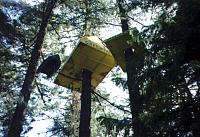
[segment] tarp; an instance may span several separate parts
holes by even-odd
[[[59,72],[55,80],[55,83],[64,87],[66,87],[76,91],[81,91],[82,81],[82,71],[83,69],[87,69],[91,71],[92,73],[92,78],[91,85],[92,83],[92,88],[95,89],[98,84],[101,83],[104,78],[116,64],[114,59],[111,53],[107,48],[103,42],[96,36],[84,36],[86,37],[81,38],[78,44],[73,51]]]
[[[121,67],[124,72],[126,72],[126,66],[124,54],[125,50],[129,48],[133,48],[135,44],[136,46],[138,41],[138,37],[137,35],[138,31],[135,29],[131,29],[133,30],[130,30],[110,38],[104,41],[105,42],[107,47],[110,51],[114,57],[116,61],[117,64]]]

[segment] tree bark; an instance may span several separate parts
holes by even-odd
[[[8,137],[20,137],[20,135],[23,129],[23,124],[28,102],[30,99],[30,97],[34,83],[35,77],[39,59],[41,52],[42,45],[44,40],[44,37],[46,33],[46,29],[48,24],[49,19],[53,9],[54,8],[57,1],[58,0],[52,0],[52,1],[48,3],[45,11],[44,16],[41,23],[39,31],[37,35],[34,47],[33,51],[32,49],[31,57],[27,71],[25,77],[22,87],[21,91],[21,95],[20,99],[17,104],[15,111],[11,120],[10,126],[8,132]]]
[[[80,93],[76,91],[75,92],[72,88],[72,101],[71,108],[70,123],[70,128],[71,134],[70,132],[71,137],[78,137],[79,129],[79,125],[78,121],[81,119],[79,119],[80,113],[80,106],[81,108],[80,103]]]
[[[91,132],[90,129],[91,111],[91,78],[92,72],[86,69],[83,69],[82,72],[82,79],[83,77],[82,83],[81,100],[81,105],[80,118],[79,133],[79,137],[90,137]],[[86,13],[85,18],[84,31],[84,35],[87,36],[91,36],[92,34],[92,24],[90,15],[91,13],[91,2],[90,0],[86,0],[84,1]]]
[[[83,69],[82,75],[83,77],[82,85],[81,102],[81,106],[80,119],[79,136],[80,137],[90,137],[90,127],[91,111],[91,78],[92,72],[86,69]]]
[[[140,53],[136,50],[138,49],[134,49],[134,53],[131,47],[130,49],[125,50],[124,55],[126,63],[127,78],[127,82],[129,93],[130,106],[131,110],[132,118],[132,129],[134,132],[134,137],[146,137],[146,134],[144,130],[144,126],[142,122],[139,118],[139,114],[141,110],[142,106],[142,101],[141,103],[140,97],[139,84],[136,77],[137,75],[137,70],[138,72],[137,66],[141,64],[136,64],[142,59],[136,54]],[[127,14],[125,9],[123,8],[124,4],[123,0],[117,0],[117,2],[119,9],[121,21],[121,24],[122,32],[125,32],[129,30],[128,19]]]
[[[84,32],[86,33],[83,35],[87,36],[91,36],[92,34],[93,28],[92,27],[91,16],[90,18],[91,10],[91,1],[90,0],[86,0],[84,1],[86,13],[84,14],[86,14],[85,17]]]
[[[117,2],[119,10],[120,15],[121,23],[122,32],[125,32],[129,30],[128,19],[126,12],[127,11],[123,8],[124,2],[123,4],[123,0],[117,0]]]

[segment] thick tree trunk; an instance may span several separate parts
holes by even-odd
[[[80,119],[79,136],[80,137],[90,137],[90,127],[91,111],[91,78],[92,72],[86,69],[83,69],[82,75],[83,77],[82,85],[81,102],[81,106]]]
[[[137,54],[140,52],[136,51],[138,49],[134,49],[134,53],[131,47],[130,49],[125,50],[124,55],[126,62],[127,80],[128,87],[129,93],[130,106],[131,110],[132,118],[132,128],[134,132],[134,137],[146,137],[146,134],[144,130],[144,126],[140,119],[139,118],[139,114],[141,110],[142,104],[140,97],[139,85],[138,81],[136,77],[137,73],[137,66],[141,64],[136,64],[141,60],[140,56],[139,59]],[[128,19],[127,14],[123,6],[124,5],[123,0],[117,0],[118,5],[120,13],[121,22],[122,32],[128,31],[129,28],[128,23]],[[142,46],[141,48],[143,48]],[[142,54],[141,56],[143,56]]]
[[[45,14],[41,24],[40,27],[35,43],[34,48],[31,54],[31,58],[29,64],[25,77],[25,78],[21,91],[21,96],[19,101],[16,107],[15,111],[11,120],[11,122],[8,133],[8,137],[20,137],[20,135],[23,129],[23,124],[26,111],[28,103],[32,90],[35,78],[36,71],[38,64],[39,59],[41,52],[41,50],[44,39],[45,34],[49,19],[53,9],[54,8],[57,1],[58,0],[51,0],[53,1],[49,2],[47,6],[44,14]]]

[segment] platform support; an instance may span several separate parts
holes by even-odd
[[[91,78],[92,72],[86,69],[83,69],[82,73],[83,81],[82,79],[82,84],[81,101],[81,105],[80,120],[79,133],[79,137],[90,137],[90,127],[91,111]]]

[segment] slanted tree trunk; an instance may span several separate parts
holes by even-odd
[[[136,69],[141,67],[140,61],[143,61],[143,55],[139,55],[143,49],[139,49],[139,48],[143,48],[142,46],[138,48],[135,48],[133,53],[132,47],[126,50],[125,49],[124,55],[126,63],[127,78],[127,82],[129,93],[130,106],[131,110],[132,118],[132,128],[134,132],[134,137],[146,137],[146,134],[144,130],[144,126],[142,122],[139,118],[139,113],[141,112],[142,106],[142,102],[140,99],[140,95],[138,79],[136,78],[138,69]],[[119,7],[121,22],[122,32],[128,31],[129,29],[128,23],[128,19],[126,11],[123,6],[124,6],[123,0],[117,0],[118,7]],[[139,46],[141,45],[136,45]]]
[[[80,121],[79,133],[79,137],[90,137],[90,127],[91,111],[91,78],[92,72],[86,69],[83,69],[82,75],[83,79],[82,84],[81,103]]]
[[[44,39],[45,34],[49,19],[53,9],[54,8],[57,1],[58,0],[53,0],[48,3],[46,8],[44,12],[44,16],[41,23],[39,31],[37,35],[34,47],[33,51],[32,49],[31,57],[27,71],[25,77],[22,87],[21,92],[20,100],[19,100],[12,118],[10,126],[8,130],[8,137],[20,137],[20,135],[23,129],[23,125],[24,119],[26,112],[27,106],[30,99],[30,97],[34,83],[36,71],[38,64],[39,59],[41,52],[41,50]]]

